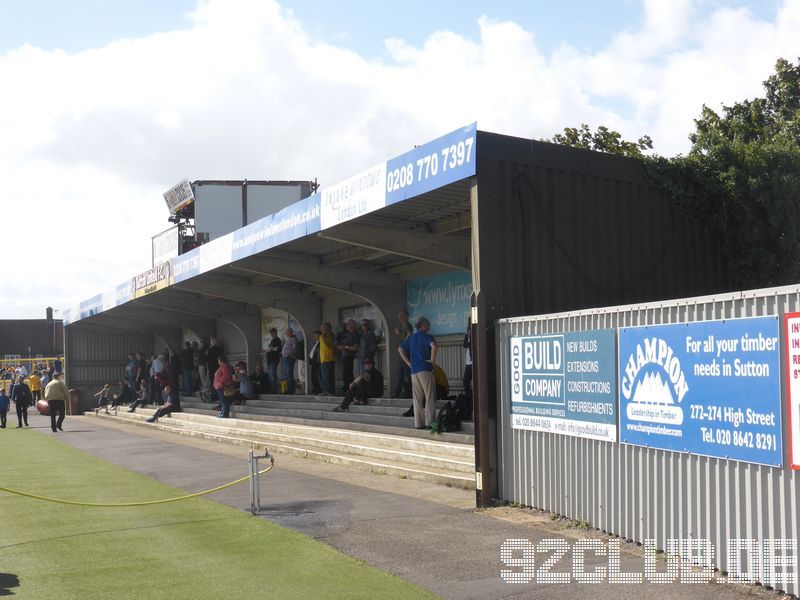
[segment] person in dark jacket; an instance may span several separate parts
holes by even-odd
[[[119,381],[120,392],[117,394],[113,394],[112,399],[111,407],[116,409],[120,405],[126,405],[132,403],[134,400],[134,393],[129,383],[124,380]]]
[[[28,425],[28,420],[27,409],[32,403],[32,395],[29,387],[24,381],[24,377],[20,375],[12,390],[11,399],[15,402],[18,421],[18,428]]]
[[[351,403],[358,405],[366,405],[369,398],[377,398],[383,396],[384,380],[383,375],[378,369],[374,368],[374,360],[368,357],[363,363],[362,373],[349,385],[341,404],[333,409],[333,412],[342,412],[347,411]]]
[[[180,362],[182,370],[182,380],[181,382],[184,395],[190,395],[193,393],[192,384],[192,372],[194,368],[194,351],[190,342],[187,341],[180,355]]]

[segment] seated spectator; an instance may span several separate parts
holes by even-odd
[[[105,410],[105,414],[110,414],[108,409],[109,401],[108,394],[109,396],[110,384],[105,384],[103,388],[93,396],[98,397],[98,406],[95,410],[96,416],[102,408]]]
[[[165,403],[156,410],[156,411],[151,417],[146,419],[146,422],[152,423],[157,421],[160,417],[166,416],[170,416],[172,412],[181,412],[179,397],[176,387],[174,392],[172,384],[166,384],[163,389],[162,392]]]
[[[256,398],[256,396],[253,383],[247,373],[247,364],[243,361],[239,361],[236,366],[236,372],[234,377],[234,381],[238,382],[239,386],[238,396],[237,399],[242,402],[246,400],[252,400]]]
[[[368,357],[363,363],[362,373],[349,385],[341,404],[333,409],[333,412],[343,412],[348,410],[351,403],[358,405],[365,405],[368,399],[381,397],[383,393],[384,382],[382,373],[374,367],[374,360]]]
[[[129,384],[124,380],[119,380],[120,393],[112,395],[112,400],[111,407],[115,409],[120,405],[128,404],[134,401],[134,394]]]
[[[140,406],[144,407],[146,404],[148,399],[149,385],[142,385],[139,389],[137,396],[135,400],[130,406],[129,410],[127,412],[131,413],[135,412],[136,408]]]
[[[260,363],[256,367],[255,372],[250,377],[253,384],[254,392],[256,395],[269,393],[269,379],[267,374]]]

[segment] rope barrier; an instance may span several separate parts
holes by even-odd
[[[21,496],[49,502],[75,506],[96,507],[131,507],[161,504],[184,500],[205,495],[231,487],[250,478],[250,474],[236,480],[214,488],[204,491],[168,499],[122,503],[91,503],[52,498],[12,489],[0,486],[0,491],[2,491]],[[258,476],[266,473],[273,469],[274,465],[274,458],[269,467],[257,473]]]

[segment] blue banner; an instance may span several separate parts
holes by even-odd
[[[235,231],[232,244],[232,260],[236,261],[251,256],[268,249],[303,237],[311,233],[317,233],[320,229],[320,196],[316,194],[297,202],[275,213],[264,217],[242,228]]]
[[[386,206],[416,196],[476,174],[476,136],[477,124],[473,123],[414,149],[404,154],[387,161],[386,172]]]
[[[764,317],[619,329],[619,382],[620,442],[773,466],[782,466],[782,440],[778,318]]]
[[[512,337],[510,343],[511,428],[541,431],[608,441],[617,441],[615,330],[594,330],[541,336]]]
[[[425,316],[431,323],[430,335],[442,335],[466,332],[467,319],[469,315],[472,290],[472,277],[469,271],[456,270],[439,274],[434,276],[414,279],[407,282],[406,288],[407,309],[412,325],[419,316]]]

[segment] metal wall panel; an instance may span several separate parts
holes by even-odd
[[[497,390],[501,406],[498,412],[499,484],[502,498],[576,519],[583,519],[596,528],[638,542],[652,538],[662,550],[668,538],[706,538],[714,545],[716,566],[725,571],[728,558],[727,540],[735,538],[776,539],[800,539],[800,473],[786,466],[782,469],[748,463],[546,433],[510,429],[509,338],[513,336],[757,316],[782,315],[800,308],[800,286],[778,288],[662,302],[499,320],[496,335],[498,353]],[[797,596],[797,584],[781,585],[769,580],[761,582]],[[788,465],[788,423],[783,417],[784,465]],[[782,414],[786,415],[786,389],[782,389]],[[785,363],[785,352],[782,345],[781,369]]]
[[[273,214],[303,198],[303,186],[299,184],[273,185],[261,185],[253,183],[247,183],[247,208],[246,219],[249,224],[268,215]]]
[[[220,237],[244,226],[242,198],[242,185],[203,184],[195,187],[195,224],[197,233],[209,233],[209,241]]]

